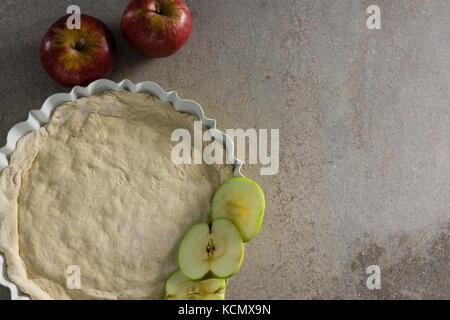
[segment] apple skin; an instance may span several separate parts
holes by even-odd
[[[173,54],[181,48],[185,44],[189,37],[192,29],[192,20],[188,7],[180,0],[132,0],[126,8],[122,16],[121,23],[121,29],[124,37],[130,45],[142,53],[152,58],[160,58],[169,56]]]
[[[62,17],[53,24],[47,32],[42,41],[40,49],[40,59],[43,66],[47,73],[57,82],[65,86],[83,85],[95,80],[103,77],[113,69],[115,58],[116,46],[113,34],[105,24],[93,17],[81,14],[81,29],[67,29],[66,22],[69,15]]]

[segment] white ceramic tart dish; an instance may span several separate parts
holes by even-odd
[[[232,176],[240,176],[241,162],[234,157],[232,140],[216,128],[216,121],[206,118],[199,104],[191,100],[180,99],[175,91],[166,92],[154,82],[133,83],[127,79],[117,83],[102,78],[85,87],[74,87],[70,93],[58,93],[48,98],[39,110],[32,110],[27,120],[16,125],[9,131],[6,145],[0,149],[0,284],[10,289],[12,299],[138,299],[162,299],[165,279],[176,269],[176,251],[179,239],[189,225],[196,221],[208,219],[210,198],[219,185]],[[171,139],[171,133],[178,128],[192,132],[195,120],[200,120],[204,130],[208,129],[212,139],[221,145],[228,164],[176,164],[171,161],[171,149],[177,142]],[[79,270],[81,277],[81,287],[70,288],[67,281],[73,266]]]

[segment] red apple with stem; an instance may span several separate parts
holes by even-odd
[[[180,49],[186,42],[190,35],[192,27],[192,20],[188,7],[180,0],[132,0],[126,8],[122,16],[121,23],[121,29],[125,38],[132,47],[152,58],[159,58],[171,55]]]
[[[113,35],[106,25],[97,19],[87,15],[82,14],[80,18],[80,29],[69,29],[66,24],[69,15],[63,16],[51,26],[41,43],[40,54],[41,63],[46,71],[54,80],[63,85],[70,86],[86,84],[92,81],[103,77],[113,69],[116,47]]]

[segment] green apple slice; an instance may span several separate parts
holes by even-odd
[[[167,280],[165,289],[166,293],[166,298],[169,300],[225,300],[226,279],[213,278],[197,281],[188,279],[179,269],[171,275]]]
[[[200,222],[193,225],[187,230],[181,241],[178,251],[178,260],[180,269],[185,276],[192,280],[197,280],[201,279],[210,272],[217,278],[226,278],[231,276],[238,271],[243,260],[244,250],[243,242],[240,234],[237,228],[230,220],[222,218],[214,221],[211,226],[204,222]]]
[[[236,177],[228,180],[221,185],[214,194],[211,205],[211,221],[220,218],[226,218],[232,221],[240,231],[243,241],[247,242],[256,236],[259,231],[262,221],[264,215],[265,205],[264,193],[258,184],[252,180],[244,177]]]

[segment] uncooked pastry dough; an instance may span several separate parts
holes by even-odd
[[[193,223],[200,220],[207,221],[211,196],[218,186],[232,175],[232,167],[228,165],[174,165],[170,158],[172,147],[175,143],[169,140],[174,129],[185,128],[192,133],[195,116],[175,111],[172,105],[147,94],[119,90],[85,98],[57,107],[48,125],[23,137],[10,157],[10,164],[0,175],[0,250],[5,254],[9,278],[34,299],[163,299],[165,280],[177,267],[176,251],[181,237],[186,229]],[[72,265],[79,266],[81,273],[81,289],[67,289],[66,282],[68,277],[67,268]]]

